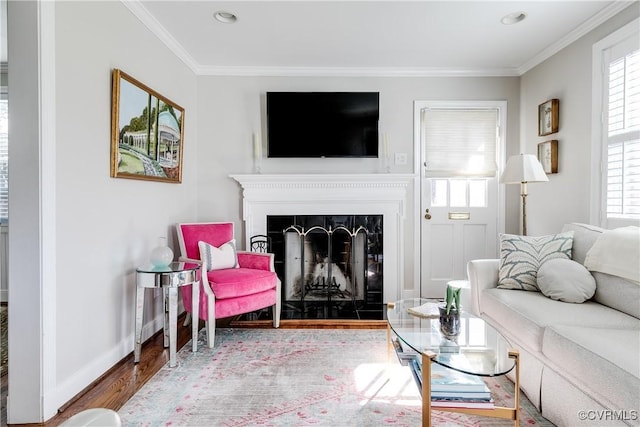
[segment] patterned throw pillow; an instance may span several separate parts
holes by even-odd
[[[507,289],[515,289],[533,291],[539,291],[537,284],[537,273],[540,266],[546,261],[553,259],[571,259],[574,231],[569,231],[554,235],[536,237],[505,234],[500,234],[500,263],[498,283],[498,288]]]
[[[224,243],[220,247],[216,247],[203,241],[198,242],[201,259],[206,265],[207,271],[234,268],[239,268],[235,244],[235,239],[233,239],[228,242]]]

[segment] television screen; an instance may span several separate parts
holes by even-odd
[[[268,158],[348,157],[378,157],[378,147],[379,93],[375,92],[267,92],[266,101],[268,148]]]

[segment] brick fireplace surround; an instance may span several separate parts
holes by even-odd
[[[241,185],[243,192],[243,219],[245,223],[245,247],[249,247],[249,236],[267,233],[267,215],[382,215],[384,232],[383,251],[384,255],[383,298],[385,302],[401,299],[404,280],[405,212],[409,195],[409,189],[415,178],[413,175],[383,174],[248,174],[230,176]]]

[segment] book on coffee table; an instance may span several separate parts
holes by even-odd
[[[431,407],[435,409],[440,408],[472,408],[493,409],[495,405],[493,400],[487,401],[472,401],[466,400],[462,401],[450,400],[440,400],[432,398],[431,403]]]
[[[490,391],[483,380],[480,377],[469,374],[463,373],[454,369],[448,368],[436,363],[431,363],[431,391],[454,392],[466,392],[485,393],[490,396]]]
[[[481,378],[444,367],[436,363],[431,363],[431,399],[437,401],[449,401],[457,403],[448,406],[455,407],[463,406],[459,402],[482,403],[493,402],[492,397],[489,389]],[[422,386],[422,368],[419,358],[414,358],[410,365],[412,373],[420,389]],[[476,405],[473,407],[487,407],[489,406]]]
[[[427,318],[439,318],[439,312],[438,305],[441,303],[435,302],[427,302],[417,307],[410,307],[406,309],[408,313],[418,317]]]

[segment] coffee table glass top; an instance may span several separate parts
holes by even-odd
[[[460,335],[454,339],[448,339],[441,333],[439,317],[421,317],[410,313],[407,309],[417,307],[434,300],[416,298],[398,301],[387,309],[387,320],[393,332],[402,341],[403,347],[407,347],[420,354],[430,352],[435,354],[432,361],[456,370],[474,375],[485,376],[503,375],[513,369],[515,365],[515,359],[509,357],[509,351],[505,340],[499,333],[483,320],[463,310],[460,315],[461,327]]]

